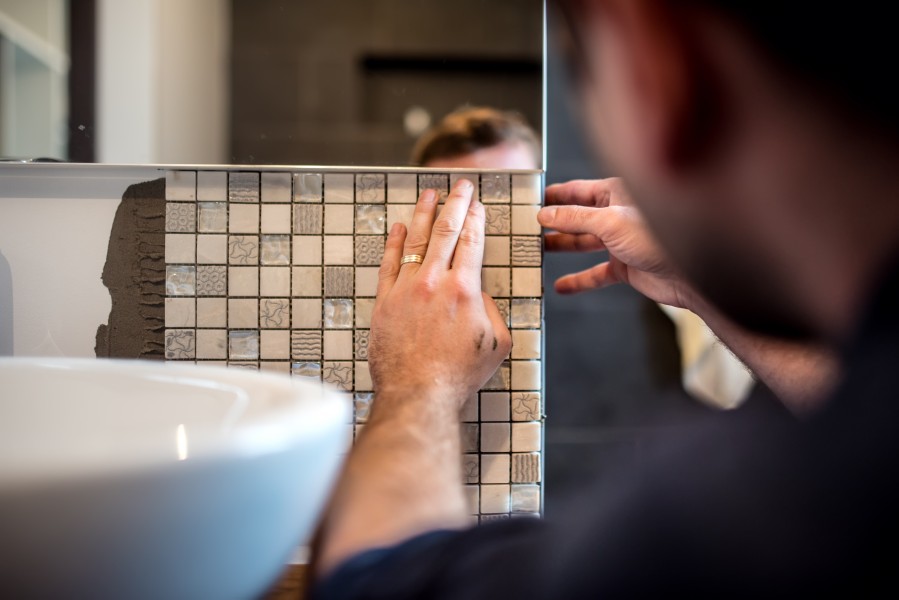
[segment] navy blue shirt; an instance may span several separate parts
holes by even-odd
[[[552,520],[512,519],[460,531],[433,531],[393,547],[365,552],[350,559],[312,589],[316,599],[409,598],[466,599],[589,598],[607,596],[681,594],[754,598],[773,595],[895,596],[899,588],[899,344],[899,268],[885,281],[856,337],[844,354],[845,378],[823,409],[802,421],[767,413],[724,414],[682,433],[639,479],[624,474],[586,489]]]

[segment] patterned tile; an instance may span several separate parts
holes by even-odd
[[[542,253],[542,239],[538,236],[513,236],[511,249],[513,266],[525,266],[538,267],[541,265]]]
[[[511,397],[511,405],[512,419],[515,421],[538,421],[541,417],[541,397],[539,392],[514,392]]]
[[[467,484],[477,484],[480,480],[480,455],[472,453],[467,454],[463,454],[463,463],[462,467],[463,471],[463,482]]]
[[[356,360],[368,360],[368,351],[370,335],[370,330],[356,330],[355,334],[354,353]]]
[[[231,235],[229,239],[228,249],[229,259],[229,264],[246,265],[251,265],[258,264],[259,254],[259,240],[258,236],[235,236]]]
[[[355,265],[365,265],[376,266],[380,265],[383,256],[385,243],[385,238],[381,236],[355,236]]]
[[[324,295],[327,297],[352,297],[353,293],[354,271],[352,267],[325,267],[324,272]]]
[[[351,391],[353,388],[353,362],[345,362],[327,361],[322,364],[322,380],[342,391]]]
[[[281,329],[290,327],[290,301],[287,299],[278,299],[266,298],[259,301],[259,324],[261,328],[276,328]]]
[[[197,265],[197,296],[224,296],[228,288],[228,268],[224,266],[212,265]]]
[[[385,186],[386,178],[384,174],[366,173],[361,173],[356,175],[356,202],[365,203],[384,203],[386,200],[386,191]]]
[[[294,233],[299,234],[321,234],[323,229],[323,209],[321,205],[308,204],[298,204],[294,206]]]
[[[348,438],[358,437],[368,418],[374,396],[368,360],[371,318],[387,228],[398,222],[409,224],[420,189],[437,188],[444,198],[451,184],[464,177],[475,183],[475,194],[486,204],[487,234],[482,281],[513,333],[512,355],[459,412],[466,497],[475,522],[538,515],[541,509],[542,449],[541,283],[542,249],[541,231],[535,217],[542,199],[542,175],[498,172],[439,173],[410,170],[385,174],[326,169],[320,172],[252,171],[181,171],[167,173],[166,234],[165,358],[285,373],[327,383],[353,394],[354,424],[347,423]]]
[[[229,172],[229,202],[259,202],[260,182],[260,174],[252,172]]]
[[[181,360],[195,358],[195,329],[167,329],[165,332],[165,355],[166,359]]]
[[[508,235],[511,231],[511,207],[502,205],[490,205],[485,207],[485,215],[486,217],[485,230],[486,234],[503,235]]]
[[[511,483],[535,483],[541,481],[540,455],[537,453],[517,453],[511,455]]]
[[[320,360],[322,356],[322,332],[319,330],[295,330],[291,332],[291,355],[294,360]]]
[[[166,221],[165,228],[167,232],[192,232],[196,230],[197,205],[193,203],[169,202],[166,205]]]

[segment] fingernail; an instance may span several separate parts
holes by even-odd
[[[391,236],[395,236],[399,234],[401,225],[399,222],[393,224],[390,230],[389,235]]]
[[[538,220],[541,224],[546,225],[550,225],[555,218],[556,212],[557,207],[544,207],[539,210],[538,215]]]
[[[462,179],[458,181],[457,186],[462,189],[471,189],[474,187],[473,186],[472,182],[467,179]]]
[[[436,198],[436,190],[431,189],[427,189],[423,192],[421,200],[428,203],[433,202]]]

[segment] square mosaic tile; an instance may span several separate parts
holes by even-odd
[[[482,288],[493,296],[513,335],[512,353],[478,394],[471,398],[460,413],[463,483],[472,518],[483,521],[542,513],[543,433],[542,236],[535,217],[542,198],[543,178],[540,172],[434,172],[414,169],[364,170],[298,168],[294,171],[178,170],[166,172],[165,255],[165,359],[266,370],[325,382],[351,395],[355,413],[348,431],[358,437],[368,419],[374,393],[368,366],[371,316],[387,231],[396,222],[409,223],[420,190],[437,189],[443,201],[451,185],[463,177],[475,182],[475,196],[486,204],[486,241]]]

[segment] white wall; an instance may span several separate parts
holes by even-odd
[[[224,0],[98,0],[98,161],[118,163],[227,163],[228,69],[230,26],[229,2]]]

